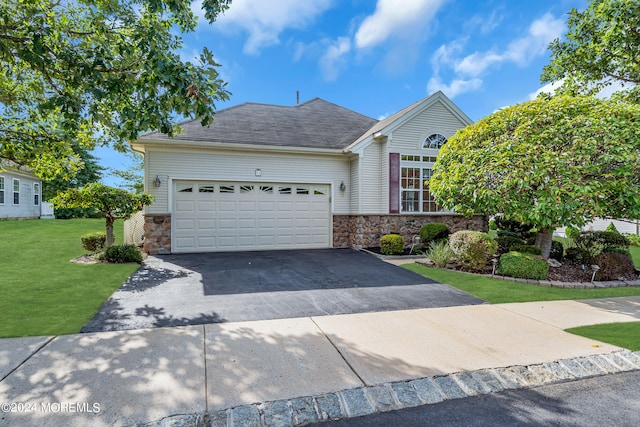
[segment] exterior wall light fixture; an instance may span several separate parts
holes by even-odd
[[[159,176],[157,174],[153,182],[153,185],[156,187],[160,187],[161,183],[161,180]]]
[[[344,192],[346,190],[346,186],[343,180],[340,184],[339,188],[341,192]]]

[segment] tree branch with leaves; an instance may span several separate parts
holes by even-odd
[[[58,208],[94,208],[100,211],[105,219],[106,233],[106,247],[112,246],[114,241],[113,226],[115,221],[119,219],[125,220],[131,217],[135,213],[143,209],[144,206],[151,204],[153,200],[153,196],[145,193],[140,194],[130,193],[125,190],[111,187],[100,183],[92,183],[80,189],[73,189],[60,193],[50,201]]]
[[[45,179],[62,174],[72,175],[79,167],[70,145],[71,141],[89,150],[98,145],[112,144],[116,149],[124,150],[128,141],[136,139],[140,133],[156,130],[172,136],[178,129],[176,124],[179,117],[198,118],[204,126],[213,120],[216,102],[228,99],[226,85],[219,77],[213,55],[206,48],[195,62],[182,62],[178,52],[182,46],[180,34],[193,31],[198,23],[187,0],[85,0],[77,2],[5,0],[0,5],[0,107],[3,111],[0,121],[0,156],[31,169]],[[207,19],[211,22],[230,5],[230,0],[204,0],[203,5]]]

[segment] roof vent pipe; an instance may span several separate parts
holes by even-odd
[[[296,105],[299,105],[299,91],[296,91]]]

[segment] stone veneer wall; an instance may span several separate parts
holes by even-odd
[[[143,250],[150,255],[159,254],[167,254],[171,253],[171,215],[169,214],[162,215],[146,214],[145,216],[144,231],[144,243]]]
[[[380,247],[380,237],[387,234],[398,234],[404,237],[405,246],[411,246],[413,236],[419,235],[419,230],[424,224],[437,222],[447,224],[450,228],[452,233],[461,230],[488,231],[488,221],[485,216],[477,215],[469,218],[459,215],[450,214],[446,215],[333,215],[333,247]]]

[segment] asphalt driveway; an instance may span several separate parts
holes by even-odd
[[[350,249],[308,250],[188,254],[151,257],[105,302],[96,315],[81,331],[89,332],[212,323],[245,321],[341,314],[481,304],[482,300],[361,252]]]

